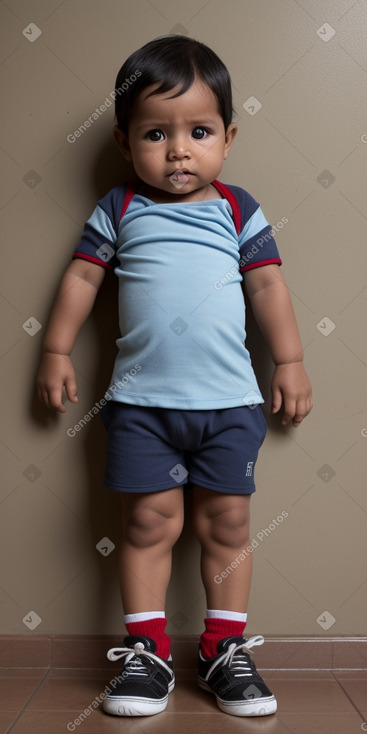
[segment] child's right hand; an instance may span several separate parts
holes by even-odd
[[[62,413],[66,411],[62,401],[63,393],[63,387],[69,401],[73,403],[78,402],[75,372],[70,357],[66,355],[44,352],[42,358],[37,377],[37,386],[38,396],[40,400],[47,408],[58,411]]]

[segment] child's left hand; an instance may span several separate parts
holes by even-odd
[[[277,365],[273,376],[272,385],[272,413],[278,413],[283,405],[282,425],[287,425],[291,419],[294,426],[298,427],[311,410],[313,406],[311,385],[306,373],[302,362],[293,362],[293,363]]]

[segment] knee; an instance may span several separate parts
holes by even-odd
[[[151,547],[155,545],[164,545],[167,547],[172,547],[179,537],[181,533],[183,524],[183,519],[180,513],[168,514],[148,505],[141,508],[137,507],[131,510],[124,518],[124,537],[128,542],[136,547],[143,548]]]
[[[235,550],[244,545],[249,539],[249,513],[245,510],[233,507],[211,517],[205,517],[197,518],[196,529],[198,538],[202,545],[214,544],[224,546]]]

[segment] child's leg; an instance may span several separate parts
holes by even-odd
[[[194,498],[193,521],[197,536],[201,545],[201,568],[202,578],[207,598],[207,605],[209,609],[225,609],[245,613],[247,609],[252,573],[252,554],[247,554],[242,561],[239,557],[249,543],[250,505],[251,495],[237,495],[225,494],[195,486],[194,491]],[[220,576],[229,567],[226,575]],[[233,562],[237,563],[235,567],[231,566]]]
[[[147,494],[124,494],[122,501],[123,533],[119,562],[121,595],[124,611],[125,624],[129,635],[149,637],[155,641],[157,655],[165,659],[169,657],[171,640],[165,633],[166,622],[165,613],[166,594],[171,573],[172,549],[182,530],[184,519],[182,486],[171,489]]]
[[[244,552],[249,544],[249,515],[250,495],[227,495],[195,486],[195,525],[202,549],[202,576],[207,596],[208,614],[205,620],[205,632],[201,635],[198,666],[199,672],[198,682],[201,688],[215,694],[219,708],[226,713],[237,716],[261,716],[275,713],[277,706],[276,699],[258,673],[249,650],[265,641],[260,635],[245,641],[243,637],[247,616],[246,612],[250,588],[252,565],[252,554]]]
[[[249,543],[250,495],[229,495],[195,486],[194,496],[193,521],[197,536],[201,544],[201,572],[207,600],[208,615],[205,621],[205,630],[200,639],[202,654],[208,658],[217,655],[217,642],[228,636],[242,636],[246,625],[247,609],[252,573],[252,554],[245,554],[244,551]]]
[[[145,716],[159,713],[166,708],[169,693],[173,690],[175,682],[170,653],[170,638],[165,633],[165,607],[167,586],[170,578],[172,548],[181,533],[183,525],[183,497],[182,486],[153,493],[123,493],[122,498],[122,514],[123,534],[120,552],[120,581],[125,623],[128,634],[124,641],[124,647],[109,649],[108,656],[110,660],[124,659],[122,672],[104,699],[103,708],[107,713],[122,716]]]
[[[121,596],[125,614],[132,614],[165,609],[166,594],[171,572],[172,548],[181,534],[184,520],[183,497],[182,487],[176,487],[171,489],[153,493],[139,494],[132,493],[122,495],[122,512],[123,536],[121,544],[119,565]]]

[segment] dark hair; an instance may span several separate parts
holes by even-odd
[[[152,94],[164,93],[181,84],[180,90],[174,96],[180,96],[192,85],[196,77],[206,84],[217,98],[220,112],[226,131],[232,120],[232,95],[230,75],[226,67],[216,54],[208,47],[202,43],[182,35],[166,35],[149,42],[128,57],[117,75],[115,94],[115,114],[119,128],[127,134],[130,121],[135,101],[142,91],[153,84],[161,84]]]

